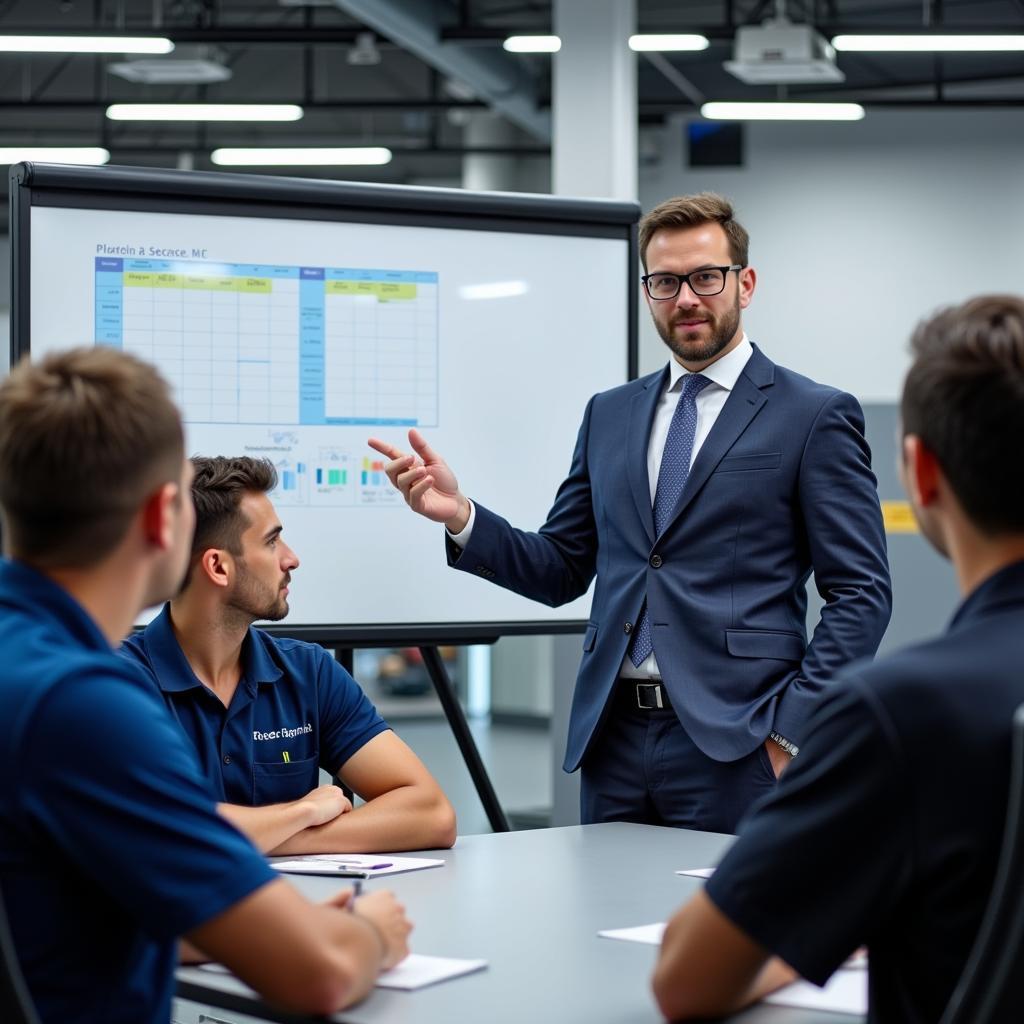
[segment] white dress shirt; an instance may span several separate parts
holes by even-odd
[[[699,372],[711,381],[696,395],[697,423],[691,459],[691,468],[753,351],[748,336],[744,333],[737,347]],[[683,379],[691,373],[673,358],[669,362],[669,382],[659,398],[648,443],[647,464],[651,503],[653,508],[661,462],[670,426],[682,389]],[[646,680],[659,680],[660,676],[654,652],[638,667],[634,666],[629,656],[628,649],[619,672],[622,677]],[[463,548],[468,544],[475,521],[475,506],[470,501],[470,516],[466,527],[456,535],[448,534],[453,542]]]

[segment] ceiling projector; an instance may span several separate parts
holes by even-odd
[[[778,84],[804,84],[842,82],[846,78],[835,62],[835,51],[829,42],[810,25],[778,20],[755,26],[742,26],[737,31],[734,44],[734,60],[724,62],[725,70],[745,83],[755,85]]]

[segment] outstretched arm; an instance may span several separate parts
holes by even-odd
[[[716,1017],[738,1010],[797,978],[796,972],[777,957],[772,957],[725,916],[701,890],[673,916],[666,929],[652,982],[655,998],[662,1013],[670,1020]]]
[[[414,511],[435,522],[443,523],[451,533],[459,533],[468,523],[471,503],[459,489],[457,479],[445,462],[428,444],[420,432],[414,428],[409,431],[409,441],[414,454],[404,452],[398,447],[376,438],[369,438],[368,445],[391,460],[384,469],[392,484],[401,492],[407,503]]]
[[[318,826],[310,827],[293,835],[271,851],[274,855],[343,852],[353,853],[441,848],[452,847],[456,837],[456,822],[454,810],[437,783],[415,753],[392,732],[381,732],[363,745],[338,771],[339,777],[367,802],[348,813],[341,814]]]

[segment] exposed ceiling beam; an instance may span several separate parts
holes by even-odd
[[[482,53],[477,49],[443,41],[439,5],[429,0],[334,0],[335,5],[351,17],[410,52],[442,74],[463,84],[507,119],[541,142],[549,143],[551,139],[551,113],[540,109],[534,87],[521,63],[501,52]]]

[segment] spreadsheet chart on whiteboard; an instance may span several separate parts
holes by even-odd
[[[95,341],[119,346],[155,363],[169,380],[188,422],[320,426],[432,426],[438,422],[438,273],[429,271],[203,263],[195,261],[96,257],[95,262]]]

